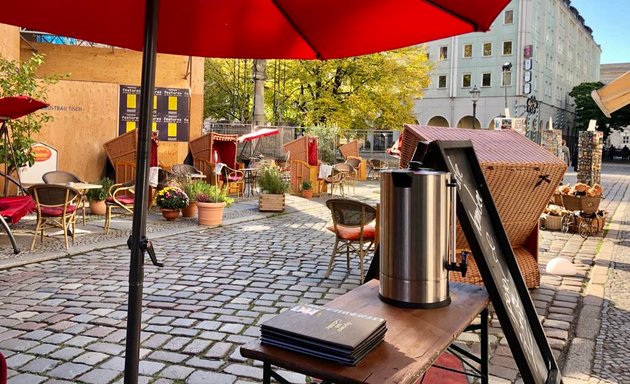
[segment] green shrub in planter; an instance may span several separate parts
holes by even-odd
[[[102,188],[89,189],[86,193],[86,198],[90,201],[104,201],[108,197],[109,189],[115,183],[111,179],[107,178],[102,178],[97,184],[101,184]]]

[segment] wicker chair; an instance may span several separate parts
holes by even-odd
[[[355,253],[359,257],[360,271],[360,280],[363,284],[364,276],[364,259],[368,252],[373,250],[376,233],[375,224],[371,223],[375,221],[377,214],[377,209],[365,203],[359,201],[346,199],[331,199],[326,202],[327,207],[331,210],[333,225],[326,228],[335,234],[335,241],[331,257],[325,277],[329,276],[331,272],[335,257],[339,253],[345,250],[347,262],[347,269],[350,270],[350,252]]]
[[[223,182],[226,188],[228,195],[232,194],[236,194],[236,196],[243,196],[244,190],[244,172],[240,170],[233,169],[227,166],[228,165],[223,165],[218,176]]]
[[[348,185],[352,185],[354,195],[355,191],[355,182],[358,174],[356,170],[351,164],[346,162],[347,163],[341,163],[333,165],[333,173],[339,173],[343,174],[343,184]]]
[[[81,198],[81,193],[77,190],[71,187],[61,185],[43,184],[36,184],[28,188],[28,193],[32,196],[36,203],[37,218],[35,231],[30,250],[34,249],[38,234],[40,235],[42,244],[44,237],[44,229],[52,227],[61,228],[63,232],[66,250],[68,247],[68,233],[70,232],[73,242],[75,237],[76,217],[76,210]]]
[[[183,176],[190,175],[198,175],[203,173],[200,170],[193,166],[188,164],[176,164],[171,167],[172,174]]]
[[[368,178],[372,178],[377,179],[380,175],[379,171],[387,169],[387,163],[384,161],[380,159],[369,159],[368,164],[369,168],[368,173]]]
[[[104,228],[106,233],[108,232],[111,222],[112,214],[113,216],[115,210],[122,214],[133,214],[134,204],[134,193],[135,181],[134,180],[123,183],[113,184],[109,189],[108,196],[105,201],[106,205],[106,211],[105,224]]]
[[[52,171],[45,173],[42,177],[44,183],[49,184],[66,184],[70,182],[82,183],[84,182],[71,172],[63,171]],[[86,210],[87,200],[84,194],[81,194],[81,198],[77,209],[82,209],[83,226],[86,224]]]

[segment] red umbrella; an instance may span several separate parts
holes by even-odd
[[[160,0],[130,0],[88,1],[82,0],[31,0],[4,2],[0,16],[0,22],[30,29],[143,51],[142,87],[138,136],[136,191],[147,191],[149,166],[148,155],[152,116],[152,97],[154,90],[156,52],[198,56],[234,58],[329,59],[366,54],[403,47],[458,34],[486,30],[510,0],[230,0]],[[136,383],[138,378],[144,251],[155,257],[146,236],[146,219],[147,193],[136,193],[132,235],[129,243],[131,249],[125,383]]]
[[[321,0],[161,0],[159,5],[157,51],[164,53],[210,57],[239,58],[273,58],[328,59],[352,56],[399,48],[454,35],[478,31],[486,31],[509,0]],[[87,1],[83,0],[31,0],[3,2],[0,22],[65,36],[142,51],[145,31],[145,5],[152,1],[131,0]]]
[[[9,119],[16,119],[29,114],[43,108],[48,107],[47,103],[32,98],[27,96],[11,96],[0,98],[0,121],[5,121]]]
[[[263,128],[253,132],[249,133],[238,137],[237,141],[240,142],[244,142],[251,141],[264,137],[279,134],[280,130],[276,128]]]

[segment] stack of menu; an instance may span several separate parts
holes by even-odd
[[[384,319],[361,314],[353,313],[337,309],[306,304],[300,304],[267,321],[261,325],[262,344],[270,345],[286,349],[348,365],[355,365],[383,340],[386,330],[386,323]]]

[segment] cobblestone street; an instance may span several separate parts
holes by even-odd
[[[342,259],[338,258],[330,278],[324,278],[334,237],[325,229],[331,218],[322,198],[308,201],[290,196],[286,215],[259,215],[250,202],[237,203],[224,226],[207,229],[182,220],[170,233],[155,223],[152,239],[163,268],[146,265],[145,272],[143,326],[140,370],[142,383],[241,383],[262,381],[262,366],[240,356],[238,346],[259,337],[259,324],[297,302],[323,304],[359,285],[358,258],[352,258],[349,274]],[[0,272],[0,350],[8,359],[10,383],[122,383],[128,287],[129,251],[125,245],[101,246],[85,237],[81,246],[94,248],[67,257],[5,269]],[[621,383],[630,381],[627,367],[630,277],[627,222],[630,211],[623,202],[630,200],[630,167],[615,165],[605,167],[603,181],[606,197],[601,206],[611,213],[611,229],[604,241],[601,234],[584,239],[576,234],[542,231],[540,245],[541,287],[531,292],[550,343],[562,368],[569,369],[567,383],[598,382]],[[493,318],[490,338],[492,383],[522,383],[497,320]],[[579,274],[571,277],[557,277],[544,273],[545,264],[555,256],[569,257],[576,264]],[[373,182],[357,187],[357,196],[373,203],[378,200],[378,185]],[[478,336],[466,334],[457,342],[473,351],[479,351]],[[304,375],[283,372],[293,383],[305,383]],[[607,252],[612,261],[609,281],[607,264],[601,261]],[[578,345],[591,347],[590,354],[579,353]],[[564,182],[575,182],[575,173],[569,173]],[[579,376],[576,366],[585,371],[593,377]],[[586,363],[575,360],[582,355],[591,356]],[[41,247],[34,255],[45,254]],[[583,339],[592,344],[575,343]],[[601,283],[600,291],[592,282]],[[599,318],[604,329],[599,332]]]

